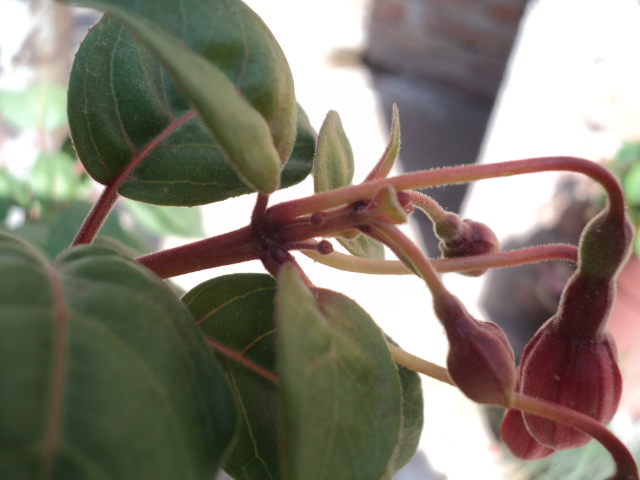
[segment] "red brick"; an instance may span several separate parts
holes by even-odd
[[[426,20],[425,25],[425,32],[428,37],[435,38],[451,44],[455,44],[471,52],[476,52],[502,58],[506,58],[509,54],[512,44],[512,39],[499,35],[492,31],[484,31],[465,24],[451,21],[440,18],[434,15],[429,15]]]

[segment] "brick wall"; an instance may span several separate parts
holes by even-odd
[[[505,67],[527,0],[372,0],[368,33],[368,43],[365,55],[368,63],[374,67],[419,75],[453,84],[475,93],[493,97],[498,89]]]

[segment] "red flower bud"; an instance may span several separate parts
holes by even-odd
[[[588,415],[604,424],[610,421],[617,409],[620,399],[622,383],[620,372],[617,365],[617,353],[613,337],[605,330],[591,338],[577,338],[566,334],[558,318],[552,317],[541,328],[525,348],[519,370],[518,391],[529,396],[559,404]],[[523,418],[529,432],[533,438],[545,446],[555,449],[565,449],[576,448],[589,442],[590,436],[575,429],[535,415],[524,413]]]
[[[468,219],[460,220],[456,215],[450,214],[435,228],[436,234],[441,240],[439,246],[443,258],[459,258],[494,253],[499,250],[499,243],[493,231],[485,224]],[[486,272],[486,269],[468,271],[459,273],[469,276],[479,276]]]
[[[513,351],[505,335],[499,327],[493,323],[477,321],[469,314],[456,297],[452,295],[441,294],[434,298],[434,309],[445,330],[450,345],[447,360],[447,365],[451,378],[462,392],[473,401],[480,403],[504,405],[509,404],[515,385],[516,374],[515,369],[515,361]]]
[[[543,458],[548,456],[555,452],[555,450],[539,443],[536,439],[531,436],[524,423],[522,412],[514,409],[507,409],[500,427],[500,437],[515,457],[525,460],[530,460]]]

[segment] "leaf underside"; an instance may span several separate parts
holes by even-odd
[[[194,113],[188,84],[178,88],[153,55],[118,21],[106,16],[89,32],[76,57],[70,81],[68,114],[72,133],[78,154],[90,175],[101,183],[108,184],[134,162],[137,166],[119,189],[119,193],[133,199],[161,205],[197,205],[213,202],[255,191],[240,178],[238,166],[229,161],[227,148],[222,146]],[[182,40],[198,57],[223,73],[268,125],[281,164],[288,159],[281,175],[281,187],[302,181],[311,169],[312,155],[308,148],[292,152],[298,128],[298,143],[308,144],[313,132],[303,125],[304,119],[297,115],[292,80],[284,55],[268,29],[257,16],[240,1],[193,0],[148,2],[102,2],[86,0],[82,4],[139,14]],[[254,179],[261,182],[262,155],[253,155],[258,163]],[[232,147],[249,148],[255,142],[243,140]]]
[[[221,370],[197,329],[190,314],[162,281],[138,264],[105,247],[81,246],[64,252],[52,266],[31,247],[7,235],[0,234],[0,391],[5,392],[0,407],[0,478],[97,479],[112,478],[125,479],[204,479],[213,477],[233,436],[235,417],[232,399]]]

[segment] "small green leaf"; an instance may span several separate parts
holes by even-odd
[[[318,136],[314,166],[314,187],[316,193],[324,192],[349,185],[353,179],[354,171],[354,159],[350,143],[345,133],[338,113],[334,111],[329,111],[322,125]]]
[[[294,267],[285,264],[281,270],[276,301],[276,312],[278,323],[278,338],[277,360],[283,409],[282,420],[283,468],[289,480],[344,479],[379,479],[386,475],[399,438],[401,423],[401,389],[395,365],[391,359],[385,340],[379,329],[371,319],[356,303],[340,294],[315,288],[312,293],[304,284]]]
[[[386,178],[389,175],[398,156],[400,148],[400,122],[398,109],[396,104],[394,102],[392,109],[392,116],[390,136],[389,142],[382,156],[365,181],[376,179]]]
[[[86,245],[67,250],[51,267],[33,248],[8,236],[0,234],[0,390],[11,393],[0,402],[0,478],[95,479],[176,479],[203,480],[213,478],[233,437],[236,416],[232,397],[221,370],[189,312],[161,280],[139,264],[105,247]]]
[[[203,229],[201,212],[199,208],[163,206],[156,206],[139,202],[131,201],[125,201],[124,205],[126,209],[137,223],[145,229],[154,234],[159,236],[170,235],[174,235],[186,237],[202,237],[206,234]]]
[[[342,238],[337,238],[338,242],[350,253],[353,255],[366,258],[377,259],[383,260],[385,257],[385,253],[383,244],[364,234],[359,234],[358,236],[352,239]]]
[[[22,130],[41,128],[44,132],[54,131],[65,126],[67,122],[66,109],[66,90],[62,85],[47,83],[32,86],[22,91],[14,92],[8,91],[0,92],[0,114],[8,124]]]
[[[281,478],[277,436],[279,417],[277,387],[275,381],[274,309],[273,305],[276,289],[276,283],[272,276],[261,274],[235,274],[215,278],[199,285],[185,295],[183,300],[214,347],[218,359],[229,377],[237,399],[237,404],[241,410],[240,425],[235,445],[224,465],[224,470],[237,480],[271,479],[276,480]]]
[[[220,2],[205,0],[156,1],[152,2],[115,0],[95,1],[87,0],[81,4],[106,9],[128,24],[154,53],[141,46],[130,32],[114,19],[105,17],[91,30],[77,54],[71,76],[69,95],[69,122],[78,154],[90,175],[106,185],[127,167],[134,169],[119,190],[123,196],[153,204],[190,206],[208,203],[255,191],[240,176],[260,190],[271,191],[278,186],[281,166],[290,155],[295,140],[296,118],[293,83],[285,57],[271,33],[257,15],[239,0]],[[170,78],[160,66],[158,57],[174,78]],[[203,121],[193,113],[197,109]]]

